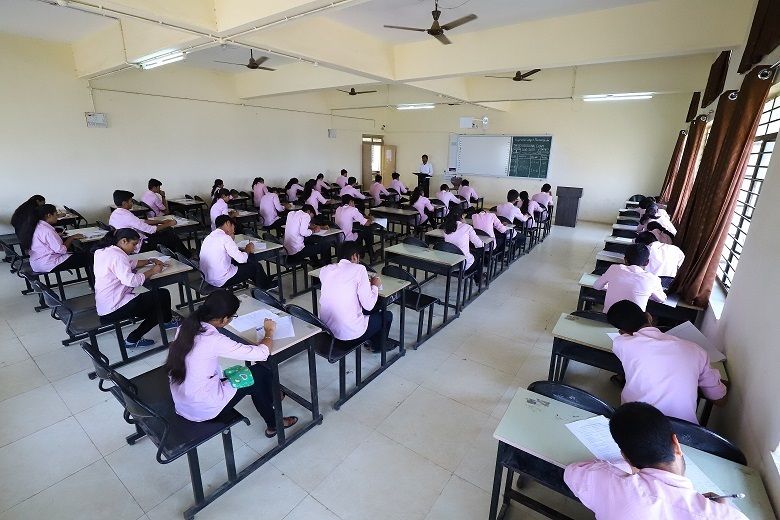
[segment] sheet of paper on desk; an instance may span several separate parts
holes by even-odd
[[[717,362],[726,359],[725,355],[716,348],[714,344],[689,321],[687,321],[667,331],[667,333],[684,340],[690,341],[700,346],[708,353],[711,362]]]
[[[712,492],[718,495],[725,495],[724,491],[715,484],[701,469],[698,465],[696,465],[690,457],[685,457],[686,466],[685,475],[692,483],[695,489],[700,493]],[[728,491],[731,493],[737,491]]]
[[[618,337],[620,334],[617,332],[609,332],[605,334],[610,338],[610,339],[614,341],[614,339]]]
[[[388,223],[388,219],[386,218],[374,218],[373,223],[377,224],[386,229],[387,229]]]
[[[630,469],[621,454],[620,449],[611,436],[609,429],[609,420],[603,416],[595,416],[590,418],[566,424],[566,426],[575,436],[597,459],[605,461],[619,467],[628,473]]]
[[[259,329],[263,327],[264,319],[273,319],[275,322],[279,317],[268,309],[267,309],[259,309],[259,310],[251,312],[234,319],[230,324],[235,329],[239,331],[244,331],[252,329]]]
[[[272,319],[276,322],[276,327],[273,338],[275,340],[277,340],[295,337],[294,327],[291,316],[286,316],[280,317],[275,315]]]
[[[319,230],[321,231],[314,232],[314,234],[319,236],[323,236],[327,235],[330,231],[331,230]]]
[[[256,241],[250,241],[254,246],[255,251],[263,250],[266,248],[266,244],[264,242]],[[249,240],[242,240],[236,243],[239,248],[245,248],[250,242]]]
[[[172,257],[170,256],[164,255],[160,255],[162,256],[153,257],[160,261],[164,263],[166,263],[170,261]]]

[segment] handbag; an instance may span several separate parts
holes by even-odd
[[[244,365],[237,365],[226,368],[223,372],[224,376],[230,383],[233,388],[243,388],[251,386],[254,384],[254,379],[252,373],[248,367]]]

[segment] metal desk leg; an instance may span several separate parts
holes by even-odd
[[[281,255],[282,248],[277,248],[276,250],[277,264],[276,262],[277,269],[277,273],[276,273],[278,285],[279,299],[281,303],[285,302],[283,290],[283,282],[281,272],[281,268],[282,253]]]
[[[272,374],[272,388],[275,422],[277,433],[278,445],[285,445],[285,434],[283,420],[283,413],[281,401],[281,396],[279,391],[281,388],[279,376],[279,368],[277,363],[269,358],[269,362]]]
[[[498,505],[500,496],[503,471],[503,466],[500,461],[499,457],[500,451],[500,442],[497,450],[496,461],[494,473],[494,477],[491,497],[491,501],[488,520],[496,520],[498,512]]]
[[[448,320],[449,303],[451,288],[451,279],[452,269],[450,268],[447,273],[446,280],[445,293],[444,306],[444,310],[443,323],[446,324]]]
[[[318,391],[316,367],[316,357],[313,345],[309,344],[307,346],[307,351],[309,366],[310,389],[310,393],[312,417],[315,422],[321,419],[318,400]]]
[[[380,307],[382,314],[381,325],[382,335],[381,333],[380,350],[381,350],[380,357],[380,366],[383,367],[386,365],[387,357],[387,338],[384,332],[386,325],[387,298],[381,298],[381,302]]]
[[[167,334],[165,329],[162,309],[160,304],[159,291],[162,289],[159,287],[154,287],[153,291],[156,308],[159,329],[161,333],[161,338],[163,346],[168,347],[169,345]]]

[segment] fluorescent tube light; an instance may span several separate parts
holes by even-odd
[[[643,92],[641,93],[626,93],[612,94],[590,95],[583,96],[583,101],[591,102],[598,101],[611,101],[634,100],[645,100],[653,98],[653,92]]]
[[[397,110],[412,110],[431,109],[435,108],[435,104],[431,103],[421,103],[419,104],[401,104],[396,106]]]
[[[169,52],[169,53],[154,55],[141,60],[139,63],[142,69],[146,70],[151,69],[168,64],[184,60],[185,56],[184,52],[180,51]]]

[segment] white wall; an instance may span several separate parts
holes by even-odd
[[[3,86],[0,107],[0,174],[7,189],[0,190],[0,225],[6,224],[14,208],[32,193],[41,193],[51,202],[70,205],[91,217],[106,218],[112,191],[119,187],[141,194],[149,177],[160,178],[168,195],[207,194],[215,177],[223,178],[228,186],[248,190],[253,177],[262,176],[272,183],[284,183],[290,176],[309,177],[321,171],[334,175],[342,167],[358,172],[361,166],[361,127],[373,128],[373,122],[332,117],[318,93],[280,101],[270,98],[262,100],[262,106],[286,105],[321,114],[242,107],[229,104],[243,102],[234,93],[234,83],[224,75],[177,65],[146,71],[124,72],[92,82],[94,87],[221,101],[225,103],[211,103],[129,93],[94,91],[95,109],[108,114],[108,129],[87,129],[83,112],[93,110],[86,82],[76,78],[70,47],[35,40],[0,35],[0,82]],[[337,139],[327,139],[327,129],[335,126],[340,128]]]
[[[428,154],[439,177],[432,179],[432,185],[441,184],[441,172],[447,168],[449,133],[466,133],[458,127],[458,117],[488,115],[490,120],[487,134],[553,134],[553,146],[548,182],[554,185],[576,186],[584,188],[579,219],[614,223],[615,209],[634,193],[654,193],[659,191],[678,132],[685,127],[684,117],[691,94],[658,95],[653,100],[621,102],[588,103],[578,100],[514,101],[509,112],[489,111],[470,106],[437,106],[434,110],[401,112],[391,109],[339,112],[365,114],[386,125],[385,142],[398,146],[398,171],[410,182],[417,181],[410,173],[417,171],[422,153]],[[473,176],[471,184],[489,205],[504,201],[509,188],[536,192],[545,181]]]

